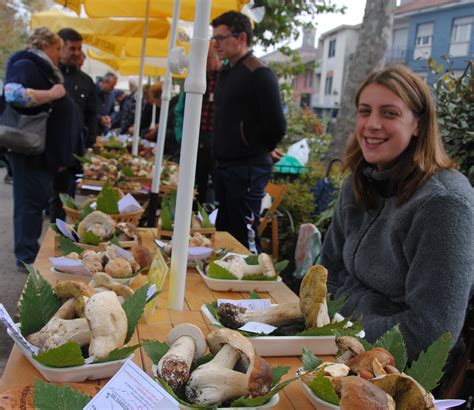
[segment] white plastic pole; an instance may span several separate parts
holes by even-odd
[[[156,123],[156,104],[153,104],[152,109],[152,115],[150,127],[151,128],[155,127]]]
[[[171,88],[172,82],[171,75],[171,71],[168,63],[167,66],[162,88],[160,114],[155,158],[151,194],[157,194],[159,190],[163,158],[164,147],[165,143],[169,107],[169,103],[171,98]],[[168,51],[168,57],[176,43],[176,36],[181,3],[180,0],[175,0],[174,4],[169,46]]]
[[[168,298],[168,307],[172,309],[183,310],[186,278],[188,249],[196,165],[202,102],[206,87],[206,64],[209,42],[209,25],[211,6],[211,0],[201,0],[196,8],[193,37],[190,43],[190,51],[188,73],[185,83],[186,100],[185,105],[182,145],[180,159],[179,179],[172,246],[173,251],[171,260],[170,283]]]
[[[143,93],[143,82],[145,63],[145,59],[146,43],[148,34],[149,12],[150,0],[147,0],[146,6],[146,10],[144,26],[144,32],[142,40],[142,44],[140,62],[140,70],[138,86],[137,98],[135,108],[135,113],[132,144],[132,155],[137,157],[138,153],[139,140],[140,128],[141,116]]]

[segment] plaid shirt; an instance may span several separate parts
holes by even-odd
[[[213,130],[214,108],[214,91],[216,79],[216,74],[209,74],[207,81],[207,87],[206,92],[203,97],[201,117],[200,132],[204,132],[211,133]]]

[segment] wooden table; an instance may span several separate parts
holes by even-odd
[[[211,327],[206,321],[200,310],[202,304],[213,301],[218,298],[235,299],[247,298],[249,293],[241,292],[218,292],[208,289],[201,277],[194,269],[189,269],[187,274],[185,298],[185,302],[183,311],[172,310],[167,308],[168,299],[167,294],[168,280],[164,286],[164,290],[158,297],[157,308],[147,324],[143,318],[138,325],[130,344],[136,344],[141,340],[150,339],[165,340],[168,331],[177,324],[187,322],[192,323],[200,327],[205,334],[209,332]],[[23,355],[20,349],[14,346],[9,358],[0,383],[0,392],[13,387],[33,385],[35,378],[43,378],[40,374],[28,361]],[[35,267],[39,270],[44,277],[54,284],[58,280],[70,280],[72,275],[50,272],[51,265],[48,258],[53,255],[54,240],[53,233],[50,229],[46,235],[35,263]],[[304,393],[299,381],[296,381],[280,392],[280,403],[273,408],[282,410],[295,409],[301,410],[313,408]],[[261,297],[270,298],[273,303],[298,302],[298,298],[287,286],[282,283],[270,293],[260,293]],[[284,379],[293,377],[297,368],[302,365],[300,357],[267,357],[266,359],[272,367],[280,365],[291,366],[291,369]],[[216,247],[224,247],[240,253],[248,253],[248,251],[229,234],[224,232],[218,232],[216,236]],[[135,354],[134,362],[151,375],[151,361],[142,349]],[[150,248],[154,247],[152,229],[143,229],[144,244]],[[106,383],[106,379],[95,381],[86,381],[81,385],[102,385]],[[77,277],[73,279],[88,280],[85,278]],[[331,360],[329,356],[324,360]]]

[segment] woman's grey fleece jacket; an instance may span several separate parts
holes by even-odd
[[[373,341],[395,325],[399,323],[406,342],[410,360],[415,358],[446,330],[452,333],[454,343],[458,338],[462,329],[474,272],[474,192],[467,179],[457,171],[442,171],[429,179],[407,202],[398,208],[395,196],[380,197],[376,207],[367,211],[355,203],[350,176],[345,180],[336,207],[333,221],[323,243],[321,263],[329,270],[328,290],[334,298],[344,296],[348,298],[341,313],[347,316],[355,312],[355,316],[362,316],[362,321],[368,340]],[[372,170],[374,180],[382,180],[383,176]]]

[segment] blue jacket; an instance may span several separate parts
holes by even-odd
[[[55,171],[60,167],[70,167],[76,165],[77,161],[72,154],[83,154],[83,146],[81,136],[80,116],[76,104],[68,95],[62,98],[54,101],[51,106],[47,104],[32,108],[16,108],[20,113],[32,115],[42,111],[46,111],[52,108],[47,125],[47,135],[45,151],[40,158],[50,170]],[[18,83],[28,88],[43,90],[48,90],[57,82],[52,69],[42,58],[26,50],[15,52],[8,60],[6,74],[5,83]]]

